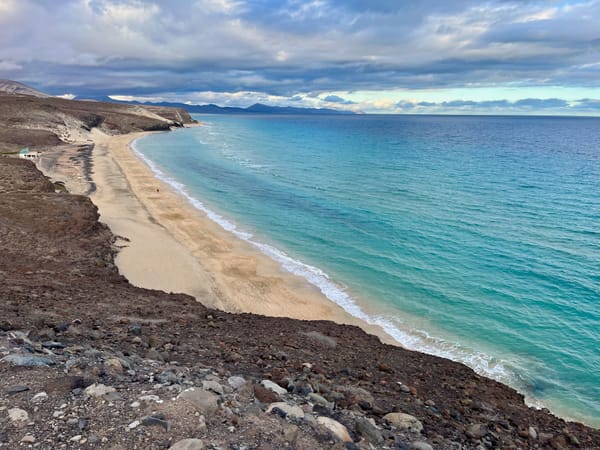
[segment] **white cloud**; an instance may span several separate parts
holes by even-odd
[[[22,65],[10,60],[0,60],[0,72],[12,72],[17,71],[22,69]]]

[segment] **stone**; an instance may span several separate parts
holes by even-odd
[[[398,413],[388,413],[382,418],[387,422],[397,427],[398,429],[403,430],[419,433],[423,430],[423,425],[418,419],[411,415],[397,412]]]
[[[123,366],[121,362],[118,358],[110,358],[104,362],[104,367],[107,372],[111,374],[121,374],[123,371]]]
[[[528,434],[530,439],[535,440],[537,439],[538,435],[538,434],[535,428],[531,426],[528,429]]]
[[[340,423],[335,420],[328,417],[321,416],[317,418],[317,424],[321,425],[327,429],[339,440],[343,442],[354,442],[350,435],[347,429],[344,425]]]
[[[147,402],[153,402],[160,403],[164,402],[160,399],[160,397],[156,395],[150,394],[151,395],[146,395],[139,397],[139,400]]]
[[[272,391],[279,395],[284,395],[288,393],[286,389],[285,389],[273,382],[269,380],[263,380],[262,379],[261,384],[263,387]]]
[[[331,409],[335,408],[333,403],[326,400],[325,398],[318,394],[314,393],[309,393],[308,395],[308,399],[313,403],[317,405],[323,406],[327,408]]]
[[[72,437],[68,440],[72,442],[77,442],[81,441],[82,437],[82,435],[76,435]]]
[[[34,403],[41,403],[47,400],[48,398],[48,396],[46,392],[39,392],[32,397],[31,402]]]
[[[137,323],[131,323],[128,328],[128,331],[135,336],[141,336],[142,332],[142,328],[141,324]]]
[[[26,367],[46,367],[55,365],[55,362],[51,359],[46,357],[30,355],[14,354],[10,354],[0,359],[0,360],[17,366]]]
[[[91,385],[84,389],[84,393],[89,396],[98,398],[110,393],[115,392],[117,390],[113,387],[95,383]]]
[[[467,436],[468,436],[473,439],[480,439],[484,437],[488,432],[488,428],[486,424],[478,423],[474,424],[472,424],[467,427],[466,432]]]
[[[12,408],[7,410],[10,421],[15,422],[26,422],[29,420],[29,416],[27,412],[27,411],[24,410],[19,408]]]
[[[270,404],[266,412],[269,413],[274,413],[272,412],[278,413],[277,409],[283,413],[283,417],[297,419],[304,419],[304,411],[298,406],[288,404],[284,402],[275,402]]]
[[[170,447],[169,446],[169,450],[200,450],[204,449],[204,444],[202,440],[198,439],[184,439],[177,442]]]
[[[189,388],[180,393],[177,398],[187,401],[193,405],[200,413],[209,416],[215,413],[218,409],[218,396],[213,393],[197,388]]]
[[[229,385],[235,390],[236,390],[243,386],[246,382],[246,381],[243,377],[239,376],[232,376],[227,379]]]
[[[207,391],[211,391],[215,393],[220,395],[224,395],[224,391],[223,386],[219,383],[215,381],[209,380],[203,380],[202,385],[203,389]]]
[[[300,333],[308,337],[325,347],[334,349],[337,345],[337,341],[333,338],[325,335],[317,331],[311,331],[307,332]]]
[[[25,443],[29,443],[31,444],[35,443],[36,440],[34,436],[30,434],[26,434],[21,440],[21,442]]]
[[[154,376],[154,378],[157,382],[165,384],[178,384],[179,380],[174,370],[170,369],[166,369],[168,370],[165,370],[159,374]]]
[[[401,391],[405,393],[410,393],[410,387],[400,382],[398,382],[398,384],[400,388]]]
[[[425,442],[421,441],[414,441],[416,442],[411,442],[409,445],[409,449],[414,450],[434,450],[434,448],[429,444]]]
[[[45,341],[43,342],[42,343],[42,347],[49,349],[61,349],[65,348],[65,345],[63,343],[55,341]]]
[[[160,414],[160,415],[145,416],[141,421],[142,426],[158,426],[163,427],[166,431],[170,431],[171,427],[171,423],[165,419],[164,415]]]
[[[278,402],[281,398],[271,390],[264,387],[260,385],[253,385],[254,394],[255,398],[262,403],[271,403]]]
[[[9,394],[14,394],[28,391],[31,389],[27,386],[23,385],[16,385],[8,388],[6,391]]]
[[[358,418],[356,421],[356,432],[360,435],[364,437],[369,442],[377,447],[381,446],[384,440],[383,436],[380,430],[377,429],[370,421],[365,418]]]
[[[130,430],[132,430],[136,428],[140,425],[141,422],[137,420],[135,420],[129,424],[127,428]]]

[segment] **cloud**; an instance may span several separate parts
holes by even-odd
[[[325,97],[324,96],[323,101],[331,103],[336,103],[340,104],[347,105],[355,104],[356,103],[350,100],[347,100],[339,96],[335,95],[329,95]]]
[[[341,106],[353,106],[334,99],[346,91],[387,91],[401,89],[442,89],[472,86],[507,86],[524,89],[534,86],[578,86],[600,88],[600,27],[600,0],[575,2],[491,0],[486,1],[466,0],[395,2],[380,0],[288,0],[280,2],[235,0],[53,0],[0,0],[0,76],[12,75],[18,70],[19,80],[56,94],[71,92],[81,96],[104,95],[148,95],[192,92],[260,92],[271,96],[292,98],[310,93]],[[518,107],[549,108],[548,103]],[[446,107],[466,108],[478,105],[457,104]],[[507,106],[489,103],[490,109]]]
[[[541,99],[529,98],[527,99],[523,99],[516,102],[513,104],[517,107],[521,107],[538,109],[557,108],[562,108],[568,106],[568,102],[564,100],[555,98],[547,99]]]
[[[534,98],[527,98],[514,101],[504,99],[476,101],[472,100],[455,100],[438,102],[407,100],[401,100],[396,103],[397,112],[404,112],[432,114],[480,114],[484,113],[495,114],[527,114],[545,112],[549,112],[566,115],[571,114],[576,110],[583,110],[600,109],[600,100],[583,99],[573,103],[573,104],[563,99],[553,98],[544,99]]]

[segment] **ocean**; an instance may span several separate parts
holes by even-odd
[[[510,385],[526,395],[528,403],[594,426],[600,426],[600,118],[453,116],[323,116],[197,115],[203,126],[147,136],[135,142],[135,148],[159,175],[222,226],[280,262],[283,269],[304,277],[347,311],[371,324],[378,324],[405,347],[461,361],[480,373]]]

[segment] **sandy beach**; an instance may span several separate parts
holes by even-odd
[[[120,238],[116,244],[122,247],[116,260],[120,272],[136,286],[192,295],[206,306],[230,312],[248,312],[262,315],[310,320],[331,320],[339,323],[357,325],[387,342],[395,342],[380,327],[371,326],[352,316],[328,299],[315,287],[302,278],[283,271],[277,263],[246,242],[234,236],[209,219],[169,186],[157,179],[152,171],[130,148],[130,144],[145,133],[109,136],[95,129],[92,135],[95,145],[92,155],[92,178],[97,188],[91,197],[98,208],[103,222]]]

